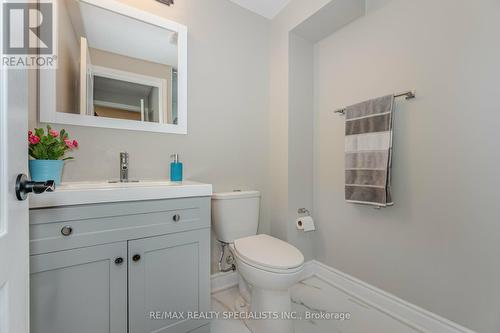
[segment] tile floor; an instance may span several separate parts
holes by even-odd
[[[295,333],[371,333],[375,332],[394,333],[407,333],[424,332],[415,327],[411,327],[407,324],[393,317],[353,296],[318,277],[314,276],[300,282],[292,288],[292,310],[303,316],[305,312],[324,313],[350,313],[350,320],[326,319],[315,320],[311,319],[295,320]],[[239,296],[238,289],[236,287],[218,292],[212,295],[212,310],[217,312],[234,311],[236,307],[236,301]],[[251,333],[247,324],[242,320],[225,320],[219,319],[212,322],[211,333]]]

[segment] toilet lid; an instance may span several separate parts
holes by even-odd
[[[304,262],[304,258],[301,252],[295,247],[288,243],[268,235],[263,234],[261,235],[251,236],[235,240],[234,245],[235,249],[241,257],[245,260],[260,266],[276,269],[283,269],[283,270],[295,268],[301,266]]]

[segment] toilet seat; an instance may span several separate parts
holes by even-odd
[[[288,243],[268,235],[262,234],[238,239],[234,241],[234,249],[238,257],[247,264],[259,269],[271,272],[286,274],[301,270],[304,262],[304,258],[301,252],[295,247]]]

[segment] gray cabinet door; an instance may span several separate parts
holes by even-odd
[[[193,231],[177,233],[168,235],[137,240],[129,241],[129,333],[172,333],[188,332],[208,323],[208,320],[195,320],[187,318],[188,312],[210,311],[209,240],[209,229],[201,229]],[[168,316],[174,312],[178,314],[184,314],[185,318]]]
[[[125,333],[127,329],[127,258],[127,242],[110,244],[31,256],[30,296],[31,308],[31,333]],[[119,264],[114,263],[117,258],[124,258],[123,262]]]

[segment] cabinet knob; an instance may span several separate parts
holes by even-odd
[[[121,257],[119,257],[115,259],[115,264],[120,265],[124,262],[124,259]]]
[[[179,214],[175,214],[173,217],[173,221],[175,222],[179,222],[181,218]]]
[[[73,230],[71,226],[64,226],[61,230],[61,234],[64,236],[68,236],[72,234]]]
[[[133,256],[132,259],[134,262],[138,262],[141,258],[142,257],[138,254],[137,254]]]

